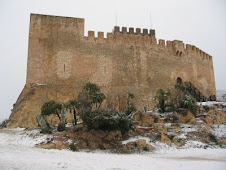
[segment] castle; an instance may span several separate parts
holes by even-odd
[[[182,41],[174,40],[175,41],[156,40],[155,34],[155,30],[127,28],[114,27],[113,33],[107,33],[106,39],[103,32],[98,32],[97,38],[92,30],[88,32],[88,36],[84,36],[84,19],[76,18],[31,14],[30,23],[28,56],[26,84],[17,101],[13,109],[9,120],[8,127],[37,127],[36,115],[40,114],[41,105],[49,100],[56,100],[60,102],[65,102],[76,98],[82,87],[88,82],[96,83],[100,87],[102,92],[106,95],[105,107],[112,107],[120,111],[124,109],[125,105],[124,101],[125,97],[128,92],[135,94],[135,101],[137,109],[141,109],[146,105],[150,110],[154,105],[153,98],[158,88],[167,89],[174,86],[179,81],[183,81],[187,84],[199,100],[215,100],[216,91],[213,66],[212,57],[193,45],[185,45]]]

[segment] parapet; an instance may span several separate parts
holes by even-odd
[[[114,34],[118,33],[127,34],[139,35],[148,36],[155,38],[155,30],[149,29],[151,30],[145,29],[143,29],[141,33],[141,28],[136,28],[136,31],[134,31],[135,29],[131,27],[129,27],[129,29],[126,28],[128,27],[122,27],[120,32],[120,27],[116,26],[115,25],[113,32]],[[126,30],[130,30],[128,31]]]
[[[95,37],[94,31],[88,31],[88,36],[84,39],[92,42],[105,43],[118,43],[131,44],[131,45],[135,44],[137,45],[151,47],[151,46],[161,48],[165,48],[166,50],[170,50],[175,56],[182,57],[188,55],[193,55],[199,57],[203,59],[212,60],[212,57],[193,45],[188,44],[184,44],[183,41],[178,40],[170,41],[166,41],[162,39],[158,39],[158,44],[155,37],[155,30],[150,29],[150,30],[146,29],[136,28],[136,29],[131,27],[127,28],[128,27],[121,27],[121,28],[116,25],[111,33],[107,33],[107,37],[105,39],[104,37],[104,33],[102,32],[98,32],[97,35],[99,36]]]
[[[35,29],[40,28],[40,29],[44,27],[50,27],[53,29],[52,31],[55,29],[59,30],[60,27],[64,27],[66,28],[71,27],[70,31],[72,32],[76,32],[80,34],[80,35],[84,35],[84,24],[85,20],[82,18],[65,17],[59,16],[48,15],[38,14],[32,14],[34,13],[30,14],[30,30],[31,28]],[[35,31],[34,32],[35,34],[39,34]]]

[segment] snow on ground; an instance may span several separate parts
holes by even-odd
[[[22,131],[25,129],[19,128],[15,129],[9,129],[1,130],[0,128],[0,147],[5,147],[12,146],[19,147],[17,146],[24,147],[32,147],[36,145],[41,143],[46,142],[52,138],[52,137],[53,136],[40,134],[38,129],[29,131]]]
[[[211,131],[213,135],[214,134],[218,139],[225,138],[226,138],[226,124],[222,124],[220,125],[214,125],[210,126],[212,127]]]
[[[0,170],[23,169],[30,169],[34,170],[39,169],[80,169],[78,170],[89,169],[99,170],[106,169],[108,170],[115,169],[119,170],[130,169],[144,170],[149,169],[162,169],[173,170],[177,169],[184,170],[194,170],[198,169],[213,170],[223,170],[226,166],[226,149],[200,149],[196,148],[186,149],[177,149],[173,148],[169,149],[163,148],[154,152],[148,152],[140,154],[113,154],[105,152],[74,152],[67,150],[53,150],[39,149],[34,147],[36,143],[44,142],[52,136],[44,135],[39,136],[39,135],[37,130],[28,131],[16,130],[0,130]],[[130,139],[126,142],[133,141],[133,139]],[[143,137],[143,139],[148,140],[148,138]],[[142,137],[138,137],[135,139],[139,139]]]
[[[214,107],[212,106],[217,105],[226,106],[226,102],[222,102],[212,101],[209,101],[205,102],[199,102],[196,104],[210,107]]]

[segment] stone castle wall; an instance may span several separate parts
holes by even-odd
[[[63,102],[76,97],[83,86],[89,81],[98,84],[107,97],[105,107],[113,107],[120,111],[124,110],[124,105],[125,95],[129,92],[134,93],[136,97],[136,104],[138,109],[142,109],[146,105],[150,108],[154,107],[153,99],[155,92],[160,88],[166,89],[175,86],[178,76],[185,82],[190,82],[196,86],[205,96],[214,95],[216,94],[212,57],[194,46],[190,45],[186,45],[181,41],[176,40],[174,41],[156,40],[154,30],[140,29],[129,28],[121,27],[123,28],[115,27],[113,33],[107,33],[106,39],[103,32],[99,32],[96,38],[93,31],[89,31],[87,37],[84,36],[84,19],[51,16],[32,14],[30,23],[29,44],[28,64],[27,69],[27,79],[25,87],[27,93],[33,89],[37,94],[36,103],[31,99],[25,99],[25,94],[21,94],[10,117],[12,121],[17,115],[23,117],[29,113],[30,116],[40,114],[41,105],[48,100],[53,99]],[[35,108],[25,107],[25,103],[30,103],[35,104]],[[42,90],[39,89],[42,85]],[[25,102],[18,102],[21,100]]]

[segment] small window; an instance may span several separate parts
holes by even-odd
[[[64,66],[64,73],[66,69],[65,63]]]
[[[183,82],[181,78],[179,76],[177,79],[177,84],[182,84]]]

